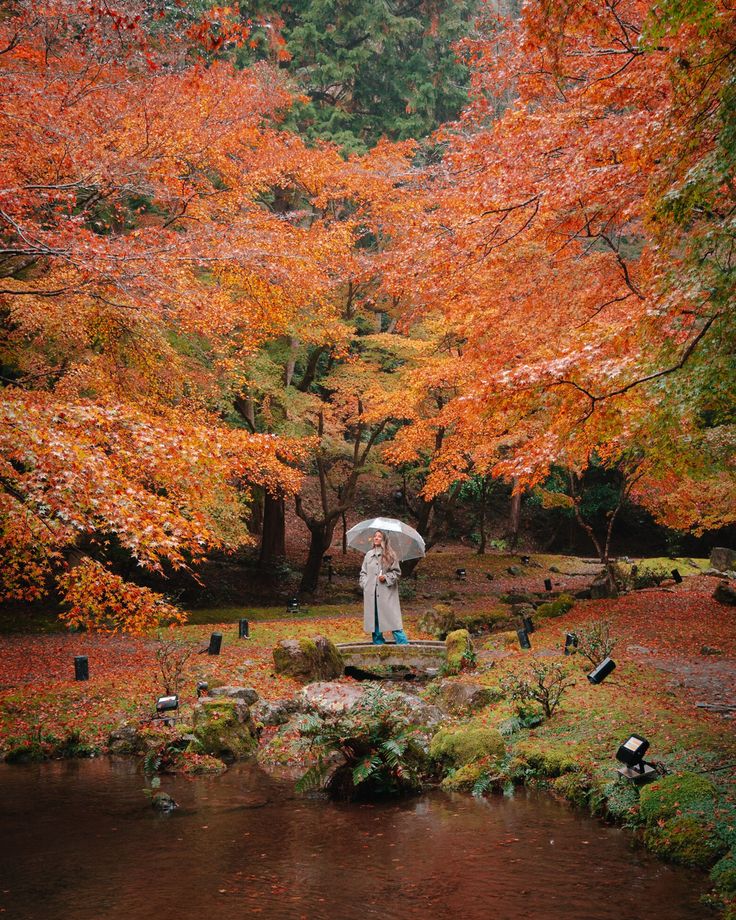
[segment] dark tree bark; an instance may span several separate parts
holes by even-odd
[[[520,525],[521,503],[522,495],[521,490],[517,491],[518,481],[515,476],[512,480],[512,492],[510,506],[510,511],[507,531],[505,537],[509,545],[510,549],[514,550],[518,542]]]
[[[264,497],[263,526],[259,561],[259,565],[267,565],[285,557],[285,502],[283,494],[273,495],[266,490]]]

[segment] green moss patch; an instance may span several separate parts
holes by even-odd
[[[712,805],[717,793],[714,784],[704,776],[694,773],[686,772],[681,774],[668,776],[642,789],[640,799],[641,814],[646,823],[651,826],[685,812],[695,812],[701,815],[712,811]]]
[[[535,615],[539,619],[555,618],[563,615],[573,608],[575,604],[574,599],[569,595],[563,594],[553,601],[544,603],[537,607]]]
[[[499,759],[505,754],[505,744],[501,735],[497,730],[475,725],[449,729],[441,729],[432,739],[430,746],[430,756],[433,760],[456,767],[461,767],[486,758]]]
[[[706,868],[712,865],[724,851],[725,845],[715,833],[713,825],[704,822],[693,816],[679,816],[664,823],[662,827],[648,830],[645,834],[645,841],[649,849],[658,856],[683,865],[699,868]]]

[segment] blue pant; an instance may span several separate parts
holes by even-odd
[[[382,634],[379,630],[377,595],[374,595],[374,630],[372,636],[373,644],[386,644]],[[409,644],[409,641],[403,629],[393,631],[394,640],[397,645]]]

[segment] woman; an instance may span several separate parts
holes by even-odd
[[[359,583],[364,593],[364,630],[372,635],[373,644],[385,644],[382,632],[392,630],[396,644],[408,644],[408,639],[403,629],[399,598],[398,583],[401,572],[397,558],[390,545],[387,535],[378,529],[373,536],[373,547],[365,556],[361,570]]]

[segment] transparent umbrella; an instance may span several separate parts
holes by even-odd
[[[399,561],[423,557],[425,553],[425,543],[420,534],[413,528],[397,519],[382,517],[378,517],[358,523],[347,531],[347,543],[349,547],[364,553],[368,552],[372,548],[374,535],[377,530],[384,532],[388,535],[393,548]]]

